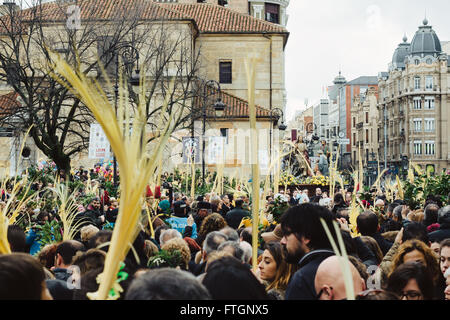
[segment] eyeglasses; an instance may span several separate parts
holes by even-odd
[[[322,288],[319,292],[316,297],[316,300],[320,300],[321,297],[324,292],[325,288]],[[329,290],[332,291],[333,289],[333,287],[329,287]],[[342,300],[347,300],[347,298],[342,298],[344,299],[339,299]]]
[[[423,295],[419,292],[417,291],[409,291],[401,293],[400,298],[401,299],[403,299],[405,296],[407,300],[419,300],[422,296]]]
[[[322,288],[319,292],[316,297],[316,300],[320,300],[321,297],[324,292],[325,288]],[[330,287],[329,286],[330,290],[334,290],[332,289],[334,288]]]

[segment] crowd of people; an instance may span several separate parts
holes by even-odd
[[[352,233],[349,215],[353,193],[349,190],[337,190],[332,199],[318,187],[313,195],[306,190],[282,190],[276,194],[270,191],[266,198],[266,220],[258,234],[257,261],[254,269],[252,227],[243,222],[252,220],[251,210],[252,202],[249,194],[222,194],[208,193],[194,198],[173,190],[171,183],[165,182],[165,187],[147,188],[146,199],[137,236],[122,265],[119,280],[123,290],[118,299],[133,300],[340,300],[351,298],[358,300],[450,300],[450,205],[444,205],[438,197],[429,197],[421,209],[412,211],[404,201],[399,199],[389,202],[383,194],[376,192],[356,218],[357,234]],[[79,228],[71,240],[59,241],[55,240],[43,245],[37,241],[35,227],[25,228],[11,224],[8,229],[8,239],[12,253],[0,255],[0,299],[20,299],[88,300],[87,294],[98,290],[97,276],[103,271],[106,256],[120,206],[120,199],[102,196],[93,198],[87,206],[79,204],[76,218]],[[335,242],[339,239],[332,223],[338,223],[348,257],[337,255],[320,220],[325,222]],[[34,210],[32,224],[37,225],[57,219],[57,212]],[[343,268],[345,263],[349,266],[355,297],[348,297]],[[279,220],[270,215],[271,209],[280,203],[285,206]]]

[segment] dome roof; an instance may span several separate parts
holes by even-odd
[[[411,47],[410,51],[411,55],[434,55],[438,54],[442,52],[441,43],[438,37],[432,27],[428,25],[428,21],[429,20],[425,19],[422,26],[420,26],[413,39],[411,43]]]
[[[336,77],[335,78],[333,82],[335,85],[340,84],[345,84],[347,82],[345,77],[342,76],[341,71],[339,71],[339,75]]]
[[[405,60],[406,56],[410,53],[410,45],[407,41],[407,39],[406,34],[403,38],[403,43],[399,44],[399,45],[395,51],[392,60],[392,64],[394,68],[405,68]]]

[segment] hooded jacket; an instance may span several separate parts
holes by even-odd
[[[335,254],[334,252],[328,249],[320,249],[309,252],[299,261],[299,270],[294,274],[287,287],[285,298],[287,300],[317,300],[317,295],[314,283],[317,270],[322,261]]]

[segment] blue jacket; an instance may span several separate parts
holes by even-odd
[[[313,250],[307,254],[300,260],[299,265],[300,269],[294,274],[288,285],[285,296],[285,300],[317,300],[317,295],[314,283],[317,270],[322,261],[336,254],[332,251],[327,249]]]
[[[41,248],[41,244],[39,243],[37,239],[38,235],[33,228],[31,228],[26,237],[26,241],[27,245],[30,245],[30,255],[34,255],[38,253],[39,252]]]
[[[175,229],[181,233],[182,236],[187,225],[187,219],[189,218],[182,218],[173,216],[169,218],[165,220],[165,221],[171,225],[171,228]],[[192,233],[191,238],[196,239],[197,237],[197,228],[195,222],[192,226]]]

